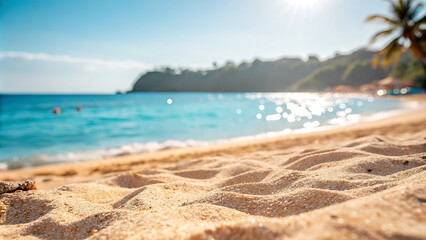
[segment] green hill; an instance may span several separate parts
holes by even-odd
[[[294,91],[321,91],[328,90],[333,87],[339,85],[346,85],[355,87],[359,87],[363,84],[369,83],[375,80],[379,80],[385,78],[389,73],[380,68],[375,69],[372,67],[371,60],[365,60],[363,61],[358,61],[342,63],[338,63],[331,65],[327,65],[320,68],[310,75],[296,83],[291,89]]]
[[[169,68],[148,72],[141,76],[135,83],[131,92],[270,92],[293,91],[323,91],[328,90],[337,85],[348,85],[356,87],[374,80],[385,78],[389,73],[380,68],[376,69],[371,67],[371,60],[375,53],[364,49],[361,49],[347,55],[342,55],[338,54],[334,57],[321,62],[315,57],[311,57],[306,61],[296,58],[284,58],[274,61],[262,61],[257,59],[250,63],[243,63],[239,65],[229,62],[219,68],[207,71],[177,70]],[[411,76],[413,67],[411,63],[410,64],[402,66],[398,70],[391,70],[394,75],[401,74],[405,76]]]

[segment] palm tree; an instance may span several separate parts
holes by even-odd
[[[388,25],[388,29],[378,32],[371,38],[370,43],[374,43],[379,38],[393,35],[395,38],[384,48],[377,53],[373,59],[373,66],[377,67],[380,57],[383,56],[381,63],[382,68],[386,68],[391,63],[396,63],[407,49],[409,49],[413,57],[419,60],[424,69],[426,77],[426,64],[425,60],[426,40],[426,15],[419,16],[424,3],[411,0],[388,0],[391,5],[390,9],[392,16],[389,17],[380,15],[369,16],[366,20],[366,22],[375,21],[380,21],[385,23]]]

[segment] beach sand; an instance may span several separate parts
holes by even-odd
[[[35,180],[38,190],[0,194],[0,239],[346,239],[426,239],[426,110],[422,109],[411,113],[374,122],[359,124],[326,131],[287,135],[281,137],[182,149],[173,149],[138,155],[121,156],[116,158],[15,170],[0,172],[0,180],[14,181]],[[410,100],[415,100],[424,106],[426,98],[422,95]]]

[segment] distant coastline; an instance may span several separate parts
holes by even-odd
[[[409,59],[408,54],[400,64],[387,70],[372,67],[371,60],[376,53],[362,48],[350,54],[344,55],[337,54],[332,58],[322,61],[315,56],[310,56],[307,61],[297,58],[282,58],[275,61],[262,61],[258,59],[250,63],[244,62],[238,65],[230,61],[220,68],[214,63],[214,68],[210,70],[175,69],[166,67],[145,73],[135,82],[130,92],[257,92],[320,92],[331,91],[335,86],[343,85],[358,88],[362,85],[391,76],[414,81],[417,87],[422,87],[424,77],[421,66]]]

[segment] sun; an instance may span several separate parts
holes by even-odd
[[[289,4],[296,8],[302,8],[304,9],[309,8],[313,8],[319,6],[321,0],[286,0],[289,1]]]
[[[332,0],[276,0],[276,1],[281,8],[283,13],[284,13],[291,16],[291,18],[310,18],[316,15],[323,13],[331,4]]]
[[[274,0],[277,7],[276,12],[282,16],[285,20],[288,26],[292,26],[295,21],[301,22],[304,21],[309,21],[317,19],[318,16],[327,17],[326,12],[330,10],[333,5],[334,0]]]

